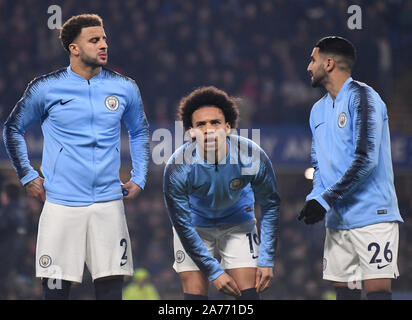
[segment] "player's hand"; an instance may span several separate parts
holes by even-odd
[[[122,185],[122,191],[124,200],[125,199],[132,199],[138,195],[142,190],[142,188],[135,183],[131,181],[128,182]]]
[[[307,224],[313,224],[320,221],[324,219],[326,212],[326,211],[321,204],[317,201],[313,199],[306,202],[298,217],[298,220],[302,220],[304,217],[304,222]]]
[[[35,198],[43,202],[46,200],[45,192],[43,184],[44,184],[44,179],[40,177],[37,177],[37,178],[31,181],[24,186],[25,189],[27,194],[31,197]]]
[[[264,291],[270,287],[272,283],[272,281],[274,277],[273,267],[257,267],[255,285],[256,291],[259,293]]]
[[[224,273],[214,280],[213,281],[214,286],[218,289],[217,290],[229,295],[234,296],[241,296],[241,292],[233,278],[228,274]]]

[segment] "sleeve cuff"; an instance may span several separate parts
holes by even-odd
[[[218,277],[224,273],[224,270],[220,268],[218,268],[220,269],[214,272],[208,277],[209,281],[213,281],[218,278]]]
[[[258,262],[257,266],[260,267],[274,267],[274,263],[273,262],[269,263],[260,263]]]
[[[313,199],[317,201],[323,206],[321,207],[324,207],[327,212],[330,210],[330,206],[329,205],[324,199],[321,194]]]
[[[144,190],[145,185],[145,181],[141,181],[140,179],[140,181],[132,177],[130,180],[131,181],[135,183],[137,185],[143,190]]]
[[[25,186],[25,185],[38,177],[39,177],[39,175],[37,171],[34,170],[32,171],[21,179],[20,180],[23,186]]]

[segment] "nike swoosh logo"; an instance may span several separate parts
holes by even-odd
[[[260,256],[256,256],[252,255],[252,259],[256,259]]]
[[[74,100],[74,98],[69,100],[68,100],[64,102],[62,101],[64,100],[60,100],[60,104],[63,105],[64,105],[73,100]]]
[[[127,261],[125,262],[120,262],[120,266],[122,266],[126,265]]]
[[[320,126],[320,125],[325,123],[326,122],[322,122],[320,123],[315,126],[315,131],[316,129],[316,128]]]
[[[377,268],[377,269],[381,269],[386,267],[390,264],[387,264],[383,266],[378,265]]]

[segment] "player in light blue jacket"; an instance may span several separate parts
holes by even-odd
[[[320,40],[313,50],[308,70],[312,78],[312,87],[324,87],[328,92],[311,108],[310,125],[313,137],[312,150],[312,166],[314,167],[313,190],[307,197],[305,205],[299,217],[309,224],[316,223],[326,217],[326,234],[324,260],[324,279],[334,281],[338,299],[359,299],[362,279],[369,299],[391,299],[391,279],[398,276],[397,260],[398,242],[398,223],[403,221],[400,215],[394,186],[387,110],[385,104],[376,91],[364,83],[353,80],[350,75],[355,61],[355,48],[348,40],[338,37],[328,37]],[[350,286],[356,283],[356,289]]]
[[[241,299],[259,299],[259,293],[270,287],[273,277],[273,268],[278,235],[279,209],[280,200],[277,192],[276,181],[270,160],[261,148],[251,140],[230,134],[230,129],[236,127],[238,111],[235,101],[224,92],[213,87],[198,88],[182,100],[179,109],[185,130],[190,130],[194,140],[185,144],[173,154],[165,168],[164,175],[164,191],[165,201],[173,227],[175,258],[174,268],[179,274],[182,281],[185,299],[207,299],[209,280],[213,283],[218,290]],[[254,210],[255,198],[261,206],[260,231],[260,240],[257,232]],[[214,255],[215,249],[221,257],[220,263]]]
[[[71,282],[81,282],[85,261],[96,285],[96,298],[101,299],[121,299],[121,275],[133,275],[129,236],[125,219],[122,198],[134,198],[145,186],[148,162],[149,142],[148,125],[138,87],[133,80],[104,68],[108,58],[106,38],[101,17],[87,14],[73,17],[64,24],[60,35],[64,48],[70,53],[70,66],[35,79],[28,86],[23,96],[11,113],[4,126],[3,136],[6,149],[19,178],[29,194],[45,202],[40,219],[36,255],[36,275],[43,278],[44,295],[46,299],[68,298]],[[36,122],[40,122],[44,139],[44,145],[41,169],[44,180],[30,164],[24,134]],[[119,178],[120,160],[120,143],[121,121],[125,124],[129,133],[131,155],[133,167],[130,181],[123,185]],[[49,277],[63,282],[62,290],[53,290]]]

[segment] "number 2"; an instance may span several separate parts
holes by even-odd
[[[374,246],[376,249],[372,257],[372,258],[369,263],[371,264],[376,263],[380,263],[381,261],[381,259],[377,259],[376,261],[376,258],[378,255],[380,251],[380,247],[378,243],[373,242],[371,243],[370,243],[368,247],[368,251],[371,251]]]
[[[120,264],[120,266],[124,266],[127,262],[127,254],[126,256],[127,250],[127,240],[123,238],[120,242],[120,246],[123,247],[124,245],[124,251],[122,256],[121,259],[122,260],[126,260],[123,262],[121,260]]]

